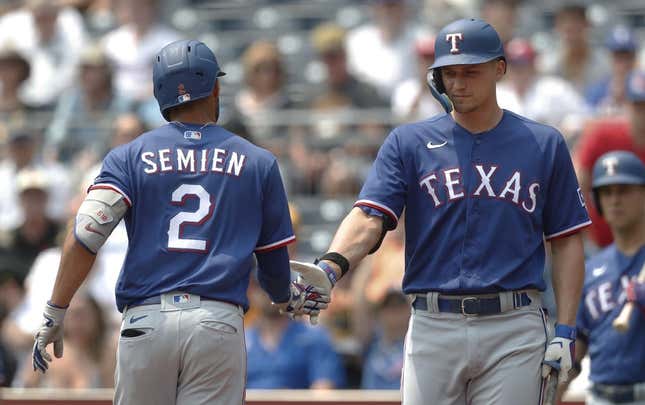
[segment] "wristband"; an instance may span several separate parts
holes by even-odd
[[[314,264],[319,264],[323,260],[327,260],[332,262],[338,265],[341,270],[341,278],[348,272],[349,268],[349,261],[342,255],[336,252],[327,252],[319,258],[314,261]]]
[[[332,267],[326,263],[322,262],[321,262],[317,264],[320,268],[324,270],[327,275],[328,278],[331,283],[332,287],[336,284],[337,280],[337,276],[336,273]]]
[[[57,305],[52,302],[48,300],[46,304],[54,308],[59,309],[66,309],[69,307],[69,303],[67,306],[62,307],[58,305]]]
[[[566,325],[560,324],[556,324],[555,327],[555,337],[566,338],[566,339],[575,340],[577,335],[577,331],[575,327],[573,327]]]

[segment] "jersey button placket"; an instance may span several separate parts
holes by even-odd
[[[467,216],[466,233],[464,239],[464,263],[466,266],[462,267],[462,276],[469,280],[472,276],[469,271],[464,271],[464,269],[471,269],[477,258],[473,256],[467,261],[468,253],[476,250],[476,242],[474,239],[478,233],[475,231],[478,218],[478,205],[479,199],[471,197],[476,183],[475,176],[473,169],[475,164],[481,163],[479,149],[480,151],[481,139],[476,135],[472,135],[474,139],[471,150],[471,155],[470,166],[464,170],[467,174],[467,180],[464,185],[467,198]]]
[[[471,233],[470,226],[472,211],[472,206],[473,200],[470,196],[471,182],[472,172],[468,166],[472,166],[472,164],[475,160],[475,152],[476,146],[471,134],[468,134],[471,142],[469,154],[468,164],[462,167],[462,172],[463,188],[465,196],[465,214],[464,223],[465,232],[462,240],[461,255],[461,260],[459,272],[459,286],[464,288],[464,280],[470,276],[464,271],[468,267],[469,235]]]

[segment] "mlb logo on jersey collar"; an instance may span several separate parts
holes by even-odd
[[[197,131],[190,131],[190,130],[184,132],[184,138],[187,139],[197,140],[201,140],[202,136],[201,132]]]

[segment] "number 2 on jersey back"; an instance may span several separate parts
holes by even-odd
[[[195,198],[199,199],[199,205],[197,210],[193,212],[182,211],[178,213],[170,219],[169,227],[167,232],[168,236],[168,249],[174,251],[179,251],[205,253],[208,248],[208,241],[199,239],[182,238],[183,226],[188,225],[201,225],[212,215],[214,206],[209,193],[200,185],[182,184],[173,192],[171,201],[173,205],[184,206],[188,198]]]

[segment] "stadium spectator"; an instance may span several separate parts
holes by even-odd
[[[261,289],[257,280],[252,274],[248,292],[250,305],[258,310],[258,314],[252,326],[246,330],[247,362],[247,388],[264,389],[324,389],[343,388],[345,384],[345,374],[338,356],[333,347],[326,331],[323,326],[311,327],[301,322],[291,320],[278,312],[277,308],[271,304],[270,299]]]
[[[407,79],[416,77],[415,54],[414,46],[416,39],[429,33],[413,21],[407,13],[407,0],[373,0],[371,10],[371,21],[350,31],[347,37],[347,52],[350,71],[357,75],[359,79],[376,87],[384,98],[389,99],[396,85]]]
[[[20,99],[20,91],[23,85],[30,75],[30,66],[27,60],[17,51],[13,45],[6,44],[0,51],[0,116],[7,125],[14,127],[24,125],[27,118],[27,114],[32,110]]]
[[[71,302],[66,315],[66,325],[63,339],[65,350],[65,356],[58,361],[51,364],[50,368],[46,374],[33,372],[30,362],[26,361],[21,373],[21,384],[25,387],[73,388],[100,388],[113,386],[112,376],[106,376],[103,371],[102,362],[106,361],[105,357],[111,355],[115,356],[115,348],[110,351],[106,349],[107,326],[101,308],[93,297],[86,293],[84,294],[77,294]]]
[[[96,160],[105,153],[105,146],[108,142],[110,124],[117,114],[127,111],[128,103],[123,99],[113,94],[112,70],[103,51],[97,46],[90,46],[84,49],[81,59],[79,77],[80,81],[68,92],[67,96],[59,98],[52,121],[46,133],[46,145],[54,150],[58,160],[67,163],[72,162],[79,152],[84,151],[93,153]]]
[[[532,45],[527,39],[515,38],[506,45],[505,51],[508,64],[507,78],[498,85],[497,97],[500,106],[531,119],[556,127],[568,138],[579,131],[584,118],[588,115],[588,109],[583,98],[572,85],[560,77],[543,75],[538,73],[535,65],[536,53]]]
[[[318,56],[325,66],[326,70],[326,80],[325,87],[310,103],[313,108],[319,108],[325,100],[339,96],[343,98],[347,107],[364,108],[373,108],[384,107],[388,104],[378,93],[374,87],[358,80],[348,71],[345,43],[346,31],[342,28],[332,23],[326,23],[317,27],[312,34],[312,44]]]
[[[612,242],[611,230],[591,202],[590,189],[590,182],[591,171],[596,160],[604,153],[615,150],[624,150],[633,152],[645,163],[645,71],[632,71],[625,82],[625,91],[627,102],[626,119],[612,117],[599,120],[590,124],[583,133],[574,153],[574,160],[580,186],[586,197],[588,211],[593,222],[589,229],[591,238],[597,245],[603,247]]]
[[[146,131],[146,128],[143,123],[137,115],[132,113],[124,113],[116,117],[112,126],[112,135],[109,141],[108,150],[124,144],[128,143]]]
[[[482,2],[480,14],[482,19],[492,25],[498,33],[503,43],[505,44],[513,38],[517,23],[518,23],[518,3],[522,0],[484,0]]]
[[[353,197],[359,194],[362,182],[357,169],[348,158],[344,151],[338,149],[331,152],[329,158],[329,163],[327,164],[320,181],[320,193],[321,197],[328,198]]]
[[[628,28],[624,26],[616,26],[609,33],[606,40],[606,47],[611,53],[611,73],[593,84],[587,88],[585,96],[587,101],[594,109],[597,115],[604,115],[608,116],[624,114],[626,101],[624,84],[627,76],[636,66],[638,48],[638,44],[634,33]]]
[[[391,102],[392,112],[395,118],[399,122],[410,122],[422,120],[443,112],[440,105],[432,96],[427,87],[427,81],[428,67],[431,66],[434,60],[434,45],[435,39],[431,37],[418,38],[415,44],[417,67],[417,77],[408,79],[397,85],[394,91]]]
[[[22,299],[24,295],[24,275],[29,270],[22,261],[16,260],[7,252],[0,251],[0,330],[2,330],[4,320],[8,315],[18,304]],[[13,380],[17,367],[17,360],[15,356],[15,352],[4,340],[3,336],[0,334],[0,387],[9,387]]]
[[[137,102],[143,102],[152,97],[153,91],[150,79],[153,58],[162,47],[174,41],[181,39],[181,35],[160,22],[159,14],[160,4],[159,0],[115,0],[115,12],[120,26],[106,35],[103,39],[104,50],[114,68],[116,96]]]
[[[579,1],[566,1],[560,4],[555,14],[555,29],[558,39],[555,52],[547,52],[540,56],[542,69],[545,73],[559,76],[568,81],[582,94],[588,86],[606,76],[610,72],[608,58],[604,49],[593,46],[590,40],[591,23],[587,18],[587,10],[585,4]]]
[[[277,111],[294,107],[295,103],[286,92],[284,86],[287,72],[282,56],[275,44],[261,40],[253,43],[246,49],[242,56],[245,87],[237,94],[234,105],[235,111],[234,115],[239,115],[241,120],[245,123],[254,139],[261,143],[268,138],[285,136],[287,131],[286,127],[277,124],[271,117],[271,113]]]
[[[0,205],[0,230],[6,230],[14,228],[21,224],[24,218],[19,202],[19,196],[16,186],[16,176],[19,171],[29,166],[39,170],[46,174],[47,179],[49,199],[47,209],[48,216],[57,221],[63,221],[66,214],[65,210],[70,194],[70,180],[66,168],[58,163],[41,161],[37,158],[38,142],[34,133],[21,131],[12,131],[9,135],[7,145],[7,154],[4,160],[0,162]]]
[[[19,195],[19,203],[24,215],[24,220],[20,226],[0,233],[0,248],[10,252],[29,267],[40,252],[55,245],[60,228],[58,224],[47,216],[46,208],[48,197],[48,187],[46,174],[36,169],[26,168],[17,173],[16,188]],[[23,274],[23,278],[27,275]]]
[[[319,194],[320,184],[320,179],[325,169],[328,162],[328,158],[326,151],[316,148],[312,144],[312,140],[308,133],[294,133],[289,136],[284,145],[285,153],[277,154],[284,160],[283,173],[282,173],[285,178],[285,187],[288,194],[303,195],[314,195]]]
[[[0,18],[0,44],[10,43],[15,45],[20,53],[27,58],[31,67],[31,73],[28,80],[21,89],[22,99],[26,104],[36,107],[49,106],[72,85],[76,75],[80,54],[85,42],[85,31],[81,15],[74,9],[70,7],[60,7],[57,2],[46,0],[27,0],[24,7],[15,11],[11,12]]]
[[[376,306],[372,315],[375,319],[375,325],[373,334],[365,351],[361,389],[400,389],[401,376],[403,364],[404,344],[407,329],[410,310],[410,303],[399,287],[398,289],[390,289]]]

